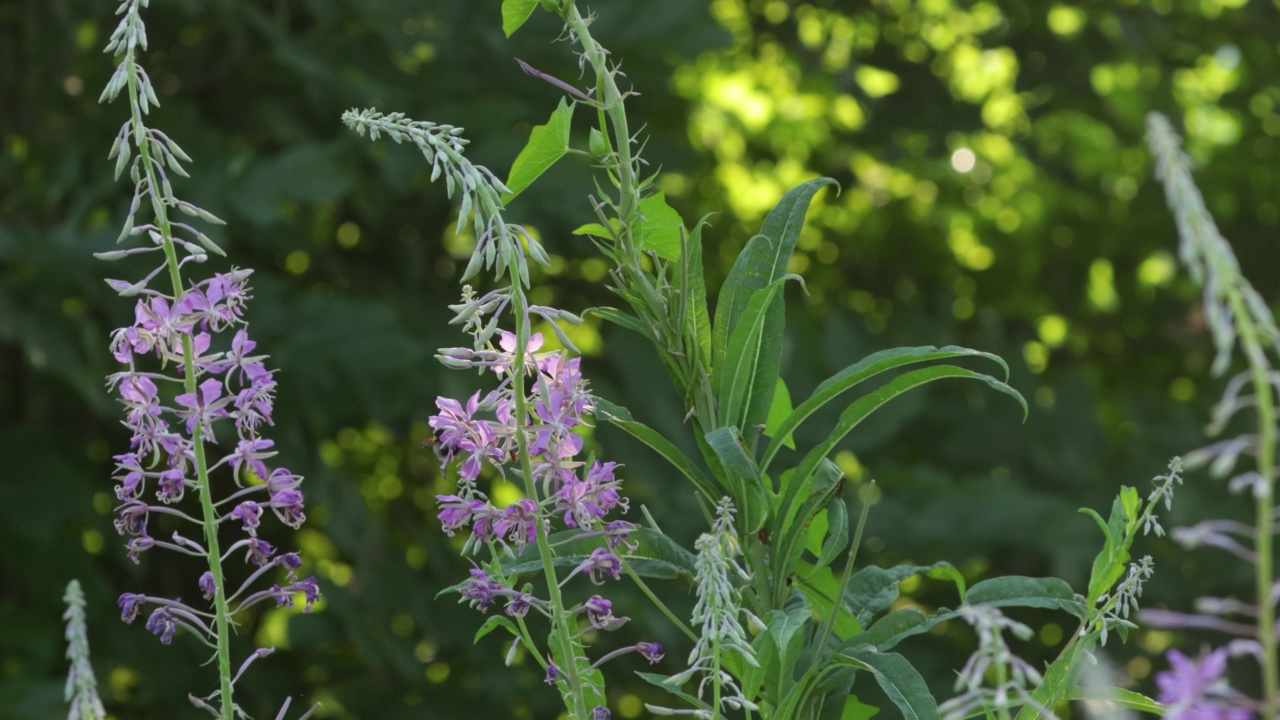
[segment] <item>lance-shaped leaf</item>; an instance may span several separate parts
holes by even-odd
[[[774,427],[770,435],[772,439],[762,458],[761,467],[766,469],[788,436],[807,418],[840,395],[864,381],[891,370],[929,361],[974,357],[990,360],[998,364],[1004,371],[1004,380],[1008,379],[1008,366],[1000,357],[992,354],[955,346],[939,348],[932,346],[921,346],[889,349],[872,354],[838,372],[819,385],[810,396]]]
[[[661,434],[644,424],[634,420],[629,410],[598,397],[596,397],[596,414],[644,443],[657,452],[669,462],[712,502],[718,500],[723,494],[718,484],[699,470],[690,458]]]
[[[713,331],[713,364],[718,364],[726,355],[730,338],[753,293],[769,286],[783,277],[799,237],[809,205],[815,193],[826,185],[836,185],[835,181],[829,178],[819,178],[802,184],[787,192],[765,219],[759,234],[750,239],[736,260],[721,288],[718,298]]]
[[[870,646],[861,646],[834,657],[834,662],[853,666],[870,672],[887,696],[898,708],[906,720],[939,720],[940,716],[936,702],[918,671],[903,657],[895,653],[882,653]]]
[[[933,381],[948,378],[972,379],[983,382],[993,388],[1014,398],[1026,413],[1027,407],[1025,399],[1015,390],[1006,384],[988,375],[949,365],[941,365],[911,371],[901,375],[850,404],[841,415],[839,421],[826,440],[808,453],[792,478],[792,482],[804,482],[843,438],[874,411],[894,398],[908,391]]]
[[[707,302],[703,262],[702,231],[707,222],[709,216],[704,216],[695,226],[684,242],[685,256],[681,266],[681,275],[682,299],[684,318],[684,331],[688,339],[688,347],[695,348],[704,370],[710,372],[712,368],[712,356],[711,325]]]
[[[784,303],[780,293],[785,279],[785,277],[753,294],[730,338],[726,355],[716,366],[712,378],[719,404],[719,421],[722,426],[734,426],[749,434],[756,425],[765,425],[777,382],[782,350],[781,342],[785,323]]]

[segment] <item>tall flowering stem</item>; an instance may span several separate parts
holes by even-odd
[[[117,179],[127,169],[134,186],[133,198],[119,241],[143,236],[141,246],[95,254],[110,261],[159,252],[164,260],[140,281],[107,280],[122,297],[136,298],[134,325],[113,332],[110,351],[124,368],[107,379],[127,411],[124,424],[133,432],[130,451],[116,456],[116,494],[121,503],[116,526],[133,561],[155,547],[205,559],[208,569],[192,584],[213,607],[204,611],[178,601],[127,592],[118,599],[124,622],[133,622],[147,604],[156,606],[145,625],[165,645],[182,629],[215,650],[219,689],[204,699],[191,695],[192,703],[225,720],[241,713],[233,698],[235,681],[253,661],[270,653],[270,649],[256,650],[233,675],[230,639],[236,613],[271,598],[279,605],[293,605],[295,593],[304,593],[309,611],[320,594],[313,578],[299,580],[293,573],[302,565],[297,553],[280,554],[257,534],[264,512],[269,509],[286,525],[297,529],[305,519],[299,478],[281,466],[267,467],[274,443],[259,434],[271,422],[276,382],[250,339],[244,314],[251,271],[233,269],[196,282],[184,283],[182,266],[226,253],[197,227],[174,219],[174,211],[213,224],[223,224],[216,216],[175,196],[169,174],[188,177],[183,163],[192,159],[165,133],[146,125],[145,118],[159,103],[150,79],[136,57],[148,47],[147,32],[139,12],[150,0],[123,0],[116,12],[122,17],[105,50],[120,60],[100,99],[113,102],[124,90],[131,112],[116,138],[109,157],[115,159]],[[203,544],[174,532],[171,541],[150,536],[151,519],[169,517],[182,526],[198,525]],[[229,595],[223,562],[236,550],[243,550],[251,571],[238,589]],[[209,473],[224,466],[238,489],[215,501]],[[218,429],[233,423],[236,447],[214,461],[208,449],[219,445]],[[273,569],[283,569],[288,581],[254,593],[250,586]],[[175,508],[189,489],[199,495],[199,518]],[[222,550],[219,528],[239,525],[246,536]],[[149,287],[160,274],[168,275],[169,292]],[[144,199],[151,213],[149,222],[138,222]]]
[[[1233,348],[1238,344],[1248,365],[1246,373],[1229,384],[1214,424],[1220,425],[1242,408],[1253,408],[1257,435],[1224,442],[1188,459],[1214,460],[1214,469],[1230,470],[1242,450],[1256,454],[1256,471],[1237,476],[1231,485],[1251,488],[1255,505],[1255,524],[1252,530],[1252,547],[1236,554],[1255,563],[1256,637],[1262,670],[1263,699],[1261,716],[1273,719],[1280,710],[1280,664],[1277,659],[1273,525],[1275,521],[1274,497],[1277,432],[1273,373],[1268,353],[1280,352],[1280,331],[1266,302],[1243,275],[1233,250],[1219,231],[1191,177],[1190,163],[1168,118],[1153,112],[1147,119],[1148,140],[1156,162],[1156,174],[1164,186],[1168,205],[1176,220],[1180,238],[1180,256],[1195,281],[1203,286],[1205,316],[1217,350],[1213,371],[1220,375],[1228,369]],[[1252,387],[1252,398],[1236,397],[1245,383]],[[1227,538],[1206,525],[1204,531],[1220,541]]]

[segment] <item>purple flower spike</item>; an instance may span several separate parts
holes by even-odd
[[[598,595],[593,595],[586,601],[585,606],[590,624],[595,627],[599,628],[603,628],[613,619],[612,612],[612,602]]]
[[[463,598],[471,601],[472,606],[478,609],[482,612],[486,611],[496,595],[504,590],[503,586],[490,580],[486,573],[478,568],[474,568],[469,571],[472,577],[461,587],[460,592]]]
[[[199,427],[203,438],[213,438],[212,422],[218,418],[228,416],[225,407],[228,403],[228,399],[222,399],[223,382],[215,378],[209,378],[201,383],[197,392],[180,394],[173,399],[175,403],[187,409],[178,411],[178,416],[186,419],[186,427],[188,434],[194,434]]]
[[[504,509],[493,525],[494,532],[499,539],[505,539],[515,543],[518,549],[522,549],[527,544],[535,542],[537,535],[537,505],[531,499],[521,499]]]
[[[248,540],[248,550],[245,557],[246,562],[257,566],[261,566],[265,565],[276,551],[268,542],[255,538]]]
[[[250,501],[245,501],[236,506],[230,514],[230,517],[242,521],[243,525],[243,530],[252,537],[256,537],[256,531],[260,524],[260,520],[262,513],[262,509],[257,503]]]
[[[320,591],[314,577],[310,577],[292,584],[290,590],[303,592],[305,597],[304,612],[309,614],[312,610],[313,606],[320,596]]]
[[[177,629],[177,621],[169,611],[165,608],[158,608],[151,615],[146,624],[146,629],[150,632],[159,636],[160,642],[165,645],[171,644],[174,635]]]
[[[122,609],[121,617],[122,621],[128,624],[133,622],[137,617],[141,606],[145,603],[147,599],[145,595],[130,593],[124,593],[119,597],[117,605]]]
[[[1230,704],[1233,692],[1224,676],[1228,655],[1225,647],[1200,656],[1199,660],[1193,660],[1176,650],[1171,650],[1166,654],[1172,670],[1157,673],[1156,682],[1159,689],[1159,701],[1169,706],[1169,713],[1165,716],[1171,720],[1249,720],[1251,714],[1247,709]]]
[[[519,593],[508,600],[504,610],[508,616],[522,618],[526,616],[530,607],[533,597],[528,593]]]
[[[611,714],[609,710],[602,706],[596,706],[592,711],[591,716],[591,720],[611,720]]]
[[[560,669],[553,661],[549,661],[546,669],[545,680],[546,684],[552,685],[556,684],[560,674]]]
[[[647,642],[640,642],[635,646],[637,651],[651,664],[655,664],[661,660],[663,656],[663,649],[661,645],[657,643]]]
[[[130,539],[125,545],[127,552],[127,557],[136,564],[140,563],[140,555],[154,546],[155,542],[150,536],[142,535]]]
[[[437,495],[436,498],[441,508],[438,515],[445,533],[452,537],[456,530],[470,523],[474,512],[484,507],[485,503],[478,500],[467,501],[457,495]]]
[[[591,555],[576,568],[574,572],[588,572],[594,584],[602,584],[596,573],[601,573],[607,577],[616,580],[620,578],[621,562],[617,556],[603,548],[596,548]]]
[[[212,600],[216,591],[213,575],[210,571],[205,571],[198,580],[198,585],[205,600]]]

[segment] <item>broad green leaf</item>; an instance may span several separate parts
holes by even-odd
[[[776,438],[784,420],[792,414],[793,410],[791,395],[785,382],[779,375],[767,418],[764,433],[765,437]],[[790,449],[795,449],[794,438],[790,432],[779,440],[781,444]]]
[[[1083,619],[1086,611],[1085,605],[1066,581],[1051,577],[1039,578],[1020,576],[1005,576],[985,580],[974,585],[967,593],[966,600],[968,604],[975,605],[1030,607],[1062,610]]]
[[[826,185],[836,185],[835,181],[829,178],[819,178],[802,184],[788,191],[765,219],[759,234],[750,239],[736,260],[722,286],[718,297],[713,332],[713,363],[718,364],[724,358],[733,332],[753,293],[770,285],[783,277],[799,237],[809,205],[815,193]]]
[[[804,636],[799,634],[811,617],[810,609],[807,603],[802,606],[785,611],[781,610],[771,610],[767,623],[768,631],[777,649],[778,663],[775,676],[779,687],[785,687],[794,675],[796,664],[800,657]]]
[[[629,410],[601,398],[596,397],[596,414],[646,444],[667,460],[713,503],[723,496],[716,482],[703,474],[683,452],[661,434],[640,422],[634,420]]]
[[[513,35],[529,18],[537,7],[539,0],[503,0],[501,8],[503,31],[507,37]]]
[[[940,720],[937,704],[920,674],[904,657],[895,653],[882,653],[870,646],[863,645],[833,658],[834,662],[851,665],[871,672],[887,696],[901,711],[905,720]]]
[[[689,339],[689,347],[696,348],[703,367],[708,372],[712,371],[711,326],[707,303],[705,279],[703,264],[702,231],[707,222],[708,216],[703,216],[686,239],[687,257],[681,265],[686,296],[683,300],[685,307],[685,332]]]
[[[922,574],[935,579],[949,580],[955,584],[961,601],[966,597],[964,577],[953,566],[945,562],[940,562],[930,566],[902,565],[886,568],[872,566],[864,567],[851,578],[845,596],[846,605],[862,625],[867,625],[876,614],[890,606],[899,596],[899,584],[907,578]]]
[[[891,649],[903,639],[926,632],[939,623],[958,617],[958,612],[942,610],[932,615],[926,615],[916,608],[903,608],[888,613],[868,627],[866,631],[851,638],[850,643],[871,645],[883,651]]]
[[[837,607],[833,599],[839,588],[839,581],[830,568],[816,569],[808,563],[799,562],[796,569],[796,585],[810,602],[821,617],[830,617]],[[833,634],[844,641],[863,632],[863,627],[841,603],[840,612],[833,626]]]
[[[612,551],[627,562],[639,576],[662,579],[691,578],[696,574],[694,555],[664,534],[649,528],[640,527],[631,532],[626,543],[620,544]],[[567,530],[552,534],[549,538],[556,556],[553,560],[554,567],[575,568],[596,549],[608,546],[609,539],[604,537],[577,538],[579,531]],[[508,574],[519,574],[542,570],[542,564],[537,547],[531,544],[514,558],[504,558],[500,561]]]
[[[735,426],[749,435],[754,427],[765,423],[777,381],[782,349],[781,344],[785,321],[784,303],[780,295],[783,280],[754,293],[730,338],[727,352],[722,362],[717,363],[712,379],[719,404],[719,421],[722,426]]]
[[[502,196],[502,203],[507,204],[568,152],[570,128],[575,105],[562,98],[547,124],[534,127],[527,144],[514,161],[506,185],[510,191]]]
[[[814,448],[807,454],[793,477],[792,482],[803,482],[818,466],[844,437],[874,411],[897,396],[933,381],[948,378],[970,379],[983,382],[991,387],[1012,397],[1019,402],[1025,413],[1027,409],[1026,402],[1018,392],[1006,384],[988,375],[949,365],[940,365],[910,371],[896,377],[884,385],[851,403],[842,413],[836,426],[825,441]]]
[[[473,639],[474,644],[500,626],[505,629],[514,637],[521,637],[520,633],[513,623],[503,615],[493,615],[488,618],[477,631]]]
[[[931,346],[896,348],[877,352],[840,371],[820,384],[809,397],[784,419],[771,435],[772,439],[763,456],[761,467],[766,469],[783,443],[779,436],[788,437],[806,419],[819,409],[846,391],[860,383],[881,373],[914,364],[936,360],[975,357],[991,360],[1002,367],[1007,380],[1009,369],[1002,359],[995,355],[956,346],[939,348]]]
[[[716,429],[706,434],[705,440],[722,464],[727,476],[735,505],[739,512],[739,531],[745,533],[753,533],[763,527],[768,517],[770,502],[763,480],[754,462],[742,444],[739,432],[736,427],[729,426]]]
[[[672,261],[680,261],[680,249],[683,224],[680,215],[665,202],[665,194],[660,192],[643,198],[639,204],[639,211],[644,218],[640,223],[637,242],[640,248],[654,252],[661,258]]]

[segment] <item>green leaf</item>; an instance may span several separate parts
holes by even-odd
[[[686,289],[686,296],[683,300],[685,307],[685,331],[689,339],[689,347],[696,348],[703,367],[708,372],[712,372],[711,325],[708,310],[703,262],[702,231],[709,216],[704,216],[696,225],[686,240],[687,258],[680,264],[684,279],[683,285]]]
[[[684,692],[680,688],[672,686],[668,681],[668,677],[652,673],[637,672],[634,674],[641,679],[672,694],[688,703],[694,708],[710,711],[711,706],[705,702],[695,697]]]
[[[726,473],[735,505],[739,511],[739,532],[753,533],[763,527],[768,518],[771,503],[762,478],[752,459],[742,444],[739,432],[736,427],[729,426],[716,429],[706,434],[705,441],[722,464]]]
[[[648,339],[652,339],[653,335],[650,329],[641,323],[638,319],[615,308],[607,307],[594,307],[584,311],[583,316],[595,315],[603,319],[638,333]]]
[[[639,223],[638,244],[640,248],[652,251],[660,257],[670,261],[680,261],[681,236],[684,232],[682,220],[679,214],[665,202],[665,194],[661,192],[644,198],[639,202],[639,211],[645,219]]]
[[[808,563],[798,562],[796,569],[796,585],[814,607],[820,616],[828,617],[839,608],[839,613],[833,626],[833,634],[844,641],[863,632],[863,627],[842,603],[838,606],[833,600],[839,588],[839,580],[829,568],[816,569]]]
[[[589,235],[607,239],[613,239],[613,232],[608,228],[597,223],[587,223],[573,230],[571,234],[578,235]],[[611,224],[615,224],[617,221],[611,218]]]
[[[937,704],[919,673],[904,657],[895,653],[882,653],[870,646],[864,645],[833,657],[834,662],[851,665],[871,672],[883,691],[902,713],[905,720],[940,720]]]
[[[1103,548],[1095,558],[1091,571],[1087,599],[1091,608],[1100,596],[1107,592],[1125,573],[1129,559],[1128,546],[1125,529],[1128,525],[1127,514],[1122,492],[1114,501],[1109,520],[1104,524],[1101,518],[1093,509],[1084,508],[1080,510],[1091,516],[1103,531],[1105,540]]]
[[[626,560],[637,574],[646,577],[662,579],[692,578],[695,574],[695,556],[666,535],[650,528],[641,527],[632,531],[626,543],[620,544],[612,552]],[[609,539],[605,537],[580,538],[577,530],[567,530],[551,534],[549,540],[554,547],[553,566],[563,568],[575,568],[596,549],[608,546]],[[516,558],[504,557],[499,560],[507,574],[520,574],[542,570],[543,566],[536,546],[530,544]]]
[[[1008,367],[999,356],[956,346],[937,347],[931,346],[920,346],[889,349],[875,353],[840,371],[825,381],[780,424],[763,456],[761,467],[766,469],[783,443],[779,436],[790,437],[791,432],[816,411],[846,391],[864,381],[884,372],[914,364],[936,360],[975,357],[991,360],[1001,366],[1007,381]]]
[[[825,441],[815,447],[807,454],[793,477],[792,482],[804,482],[842,439],[875,410],[899,395],[933,381],[948,378],[955,378],[977,380],[1016,399],[1026,412],[1026,402],[1016,390],[990,376],[949,365],[940,365],[910,371],[896,377],[884,385],[851,403],[842,413],[836,426]]]
[[[855,695],[849,695],[845,701],[844,707],[840,716],[840,720],[868,720],[878,713],[880,708],[862,703]]]
[[[515,637],[520,637],[520,633],[514,624],[504,616],[500,615],[495,615],[488,618],[477,631],[473,639],[474,644],[500,626],[505,629]]]
[[[967,592],[966,603],[973,605],[1032,607],[1062,610],[1083,619],[1086,611],[1085,604],[1065,581],[1054,577],[1038,578],[1020,576],[1006,576],[989,579],[976,584]]]
[[[607,701],[603,694],[605,686],[603,675],[600,670],[591,668],[580,638],[572,638],[571,646],[572,657],[566,659],[560,649],[560,643],[550,643],[553,659],[559,667],[564,668],[576,665],[582,693],[588,708],[606,704]],[[555,685],[560,691],[566,708],[574,708],[575,696],[568,682],[560,682]]]
[[[1094,714],[1104,717],[1112,716],[1116,713],[1108,711],[1108,705],[1113,705],[1136,711],[1148,713],[1163,717],[1169,711],[1166,706],[1142,694],[1121,688],[1109,688],[1101,692],[1092,692],[1083,690],[1079,688],[1071,688],[1067,693],[1066,699],[1073,700],[1085,700],[1091,704],[1096,703],[1097,710]]]
[[[527,144],[514,161],[506,185],[510,191],[502,196],[502,203],[507,204],[568,152],[570,126],[575,105],[562,98],[547,124],[534,127]],[[504,1],[504,15],[508,4],[511,0]],[[536,0],[531,4],[536,5]]]
[[[814,194],[824,186],[838,184],[830,178],[819,178],[802,184],[787,192],[766,218],[759,234],[750,239],[736,260],[722,286],[718,297],[713,332],[713,364],[719,364],[724,357],[732,334],[753,293],[770,285],[782,278],[798,240],[808,208]]]
[[[810,607],[806,604],[790,610],[774,610],[769,613],[767,624],[768,632],[777,649],[778,657],[778,665],[775,675],[779,687],[785,687],[794,676],[796,664],[800,657],[804,639],[803,634],[799,634],[811,617]]]
[[[772,438],[777,437],[778,431],[784,420],[792,414],[793,410],[791,395],[785,382],[779,375],[765,425],[764,436]],[[790,449],[795,449],[794,439],[791,433],[788,433],[780,439],[781,444]]]
[[[831,564],[848,545],[849,525],[847,509],[842,498],[834,498],[827,502],[826,514],[828,529],[826,538],[821,547],[818,557],[817,567],[825,567]]]
[[[536,8],[539,0],[503,0],[501,8],[503,30],[506,36],[510,37],[526,22]]]
[[[890,606],[899,596],[899,583],[910,577],[922,574],[934,579],[950,580],[955,584],[961,601],[966,601],[965,579],[950,563],[940,562],[930,566],[902,565],[886,568],[872,566],[864,567],[851,578],[845,596],[845,604],[863,626],[867,625],[876,614]]]
[[[959,616],[955,611],[944,610],[929,616],[914,608],[904,608],[888,613],[875,622],[863,633],[853,637],[850,642],[857,644],[866,644],[874,646],[883,651],[891,648],[908,637],[926,632],[936,625]]]
[[[596,396],[596,414],[646,444],[667,460],[713,503],[718,500],[723,494],[717,483],[703,474],[683,452],[661,434],[640,422],[634,420],[629,410]]]
[[[752,433],[754,426],[765,424],[776,386],[781,357],[783,331],[785,323],[784,304],[779,294],[782,288],[781,280],[753,294],[739,323],[732,333],[725,358],[716,365],[712,378],[719,404],[719,421],[722,426],[736,426],[745,433]]]

